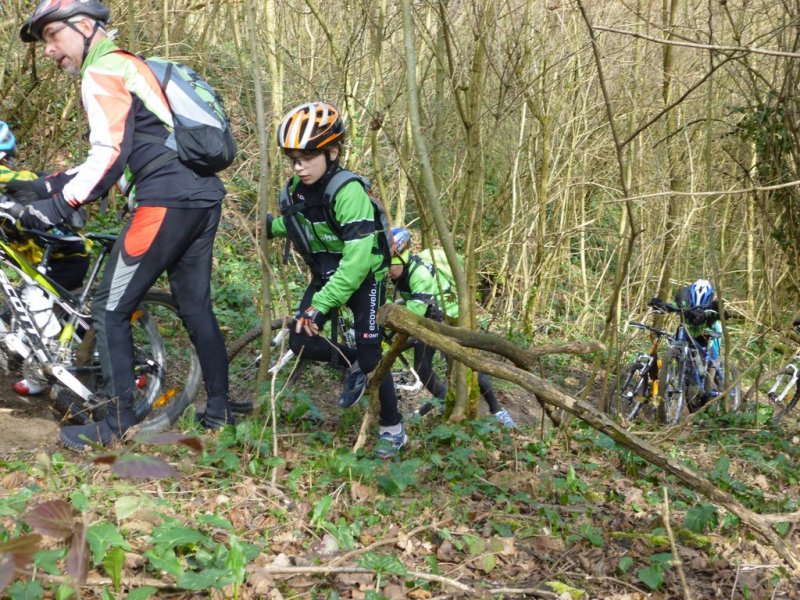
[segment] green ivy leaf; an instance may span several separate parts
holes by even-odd
[[[155,506],[152,500],[145,496],[121,496],[114,502],[114,507],[117,520],[122,521],[127,519],[139,511],[145,509],[149,509]]]
[[[92,558],[93,564],[97,564],[102,561],[109,547],[118,547],[125,550],[130,550],[131,546],[120,533],[116,526],[111,523],[106,521],[101,521],[90,526],[87,532],[87,540],[92,552]]]
[[[482,569],[485,573],[489,573],[496,567],[497,561],[495,554],[488,554],[484,556],[482,564]]]
[[[620,572],[625,573],[632,567],[634,562],[632,558],[628,556],[624,556],[619,559],[618,569]]]
[[[234,582],[231,573],[226,569],[210,568],[199,572],[186,572],[176,579],[178,587],[185,589],[198,591],[213,588],[222,588]]]
[[[639,580],[646,584],[651,590],[655,590],[659,589],[663,582],[663,575],[661,567],[658,565],[651,565],[647,567],[639,569],[637,573]]]
[[[362,558],[358,563],[360,567],[372,570],[380,574],[389,574],[407,576],[407,570],[401,561],[394,555],[384,555],[368,552]]]
[[[201,544],[206,546],[210,546],[211,542],[208,537],[195,529],[179,526],[168,526],[165,528],[157,528],[151,537],[150,542],[155,545],[162,545],[172,547],[185,546],[195,544]]]
[[[126,595],[125,600],[147,600],[151,597],[156,595],[158,590],[155,588],[147,586],[142,587],[133,589]]]

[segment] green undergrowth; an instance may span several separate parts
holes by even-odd
[[[0,558],[17,557],[12,547],[26,544],[30,562],[13,576],[0,559],[0,580],[10,598],[72,597],[81,579],[101,598],[147,598],[175,592],[187,598],[213,588],[230,598],[258,596],[276,587],[285,598],[423,598],[456,591],[452,585],[431,580],[443,576],[476,592],[512,587],[571,594],[575,598],[606,597],[629,590],[681,595],[674,547],[694,590],[721,590],[728,598],[735,586],[743,597],[763,597],[788,581],[777,556],[734,517],[608,438],[576,422],[568,435],[549,428],[541,439],[538,427],[509,433],[489,418],[455,426],[432,417],[407,421],[410,442],[398,457],[388,461],[375,458],[371,446],[352,453],[360,413],[353,411],[349,423],[327,426],[310,401],[279,423],[276,455],[271,427],[260,414],[196,443],[189,420],[181,424],[190,436],[167,438],[163,444],[131,444],[95,463],[65,452],[1,461]],[[800,450],[791,429],[743,428],[744,417],[702,421],[662,446],[672,457],[706,476],[720,488],[756,512],[797,511]],[[285,576],[269,572],[279,567],[311,568],[328,565],[333,573]],[[767,558],[773,566],[752,577],[736,565]],[[797,533],[779,522],[774,529],[796,547]],[[665,526],[664,485],[669,490],[670,530]],[[337,572],[334,566],[358,568],[357,572]]]

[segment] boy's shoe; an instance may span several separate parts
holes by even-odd
[[[354,405],[363,397],[367,382],[367,376],[360,368],[356,362],[346,372],[344,384],[344,388],[339,398],[338,403],[341,408],[345,409]]]
[[[508,428],[516,428],[515,422],[507,410],[503,409],[494,414],[495,419],[503,425]]]
[[[39,383],[33,380],[25,378],[19,381],[14,384],[13,388],[16,393],[23,395],[39,395],[47,389],[47,385]]]
[[[92,448],[87,439],[96,444],[107,446],[114,442],[119,440],[121,436],[116,435],[110,426],[104,420],[99,422],[93,422],[83,425],[61,427],[60,438],[63,445],[68,449],[79,452]]]
[[[378,457],[383,459],[395,456],[408,440],[402,422],[400,425],[401,429],[399,433],[395,434],[384,432],[379,434],[379,440],[375,450]]]
[[[209,415],[205,412],[195,414],[195,422],[205,429],[210,431],[217,430],[227,425],[235,425],[236,421],[232,412],[228,412],[223,416]]]

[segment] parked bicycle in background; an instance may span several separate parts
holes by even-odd
[[[800,350],[798,350],[789,362],[776,373],[768,377],[767,381],[774,382],[767,393],[768,398],[773,406],[772,422],[777,422],[794,409],[800,399],[800,386],[798,382],[800,378]],[[800,335],[800,319],[796,319],[793,324],[794,331]]]
[[[659,373],[659,417],[662,423],[672,425],[679,421],[685,408],[694,413],[712,400],[725,410],[733,412],[739,409],[741,402],[741,390],[738,372],[733,364],[724,365],[720,360],[720,342],[722,331],[719,315],[719,305],[710,281],[700,279],[678,291],[672,304],[654,297],[647,304],[660,312],[677,314],[681,319],[669,349],[663,360]]]

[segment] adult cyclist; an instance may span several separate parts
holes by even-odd
[[[381,240],[381,233],[376,224],[376,209],[360,181],[351,180],[332,193],[326,189],[333,178],[343,170],[339,163],[345,130],[338,108],[327,102],[309,102],[293,108],[283,117],[277,132],[277,144],[282,148],[294,171],[284,190],[280,216],[267,215],[266,232],[268,237],[287,237],[308,264],[312,277],[300,303],[296,328],[290,334],[290,349],[306,358],[326,362],[332,359],[332,350],[328,342],[319,336],[320,327],[328,320],[332,310],[345,305],[353,311],[356,348],[354,354],[343,347],[339,349],[353,366],[348,371],[338,405],[347,409],[363,396],[367,376],[378,364],[381,354],[381,331],[377,324],[377,311],[385,300],[385,277],[390,258],[387,240]],[[380,413],[378,455],[385,458],[394,455],[405,445],[407,438],[399,411],[392,377],[388,373],[379,385]]]
[[[415,314],[442,322],[445,316],[453,320],[458,319],[458,300],[455,289],[446,278],[438,274],[434,266],[411,252],[411,235],[407,228],[395,227],[392,231],[394,242],[392,260],[389,269],[389,277],[394,281],[396,290],[408,309]],[[447,383],[439,379],[434,372],[432,365],[434,349],[419,340],[414,340],[414,368],[426,388],[435,398],[444,399],[447,392]],[[478,382],[481,395],[487,404],[490,411],[499,422],[509,428],[516,427],[513,419],[507,410],[502,409],[498,401],[489,376],[483,373],[478,373]]]
[[[218,176],[196,173],[178,160],[164,144],[173,122],[171,112],[158,81],[142,59],[120,50],[105,33],[110,14],[108,7],[97,0],[42,0],[20,31],[22,42],[44,42],[45,53],[63,72],[81,79],[82,103],[88,119],[90,149],[86,160],[72,171],[72,178],[59,191],[48,190],[24,209],[20,220],[28,227],[46,229],[67,220],[79,207],[102,196],[116,182],[133,180],[137,205],[124,225],[110,257],[93,303],[92,316],[97,336],[97,346],[110,404],[106,419],[97,423],[61,428],[61,441],[67,448],[81,450],[93,443],[105,445],[120,439],[136,421],[134,409],[134,352],[130,319],[140,301],[159,276],[167,271],[171,289],[202,366],[208,400],[206,411],[197,418],[202,426],[212,430],[234,421],[228,396],[227,358],[224,341],[211,306],[210,281],[213,245],[226,192]]]

